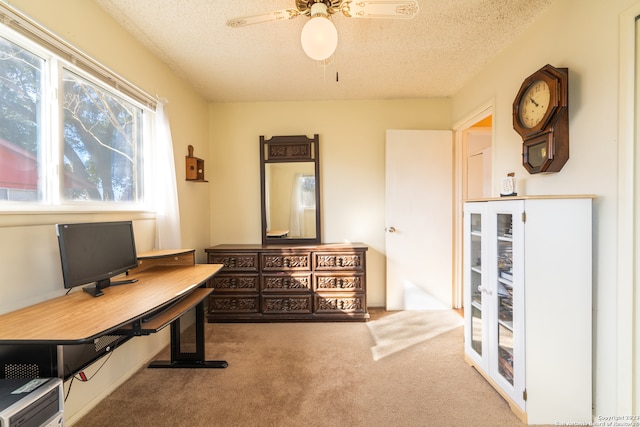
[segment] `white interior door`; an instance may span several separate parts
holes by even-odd
[[[491,197],[492,145],[492,129],[489,127],[473,127],[465,131],[466,143],[467,168],[466,179],[466,199],[486,198]]]
[[[448,308],[452,307],[452,258],[453,236],[452,220],[453,190],[453,138],[450,131],[396,130],[387,130],[386,139],[386,230],[387,286],[386,305],[388,310]]]

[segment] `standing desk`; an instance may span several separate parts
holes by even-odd
[[[184,266],[154,266],[142,271],[131,270],[128,278],[139,280],[135,283],[105,288],[103,296],[93,297],[85,292],[75,292],[8,313],[0,315],[0,346],[11,345],[38,350],[49,348],[52,354],[55,346],[89,343],[104,335],[142,336],[157,332],[171,324],[171,361],[152,362],[150,367],[224,368],[228,366],[226,361],[205,361],[204,340],[205,302],[212,288],[201,287],[223,267],[218,264],[195,264]],[[196,333],[195,352],[183,352],[180,348],[180,317],[195,306],[196,312]],[[40,376],[62,376],[62,355],[58,354],[57,366],[51,366],[52,371]]]

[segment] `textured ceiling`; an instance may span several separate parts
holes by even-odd
[[[555,1],[553,0],[419,0],[420,10],[412,20],[388,19],[354,19],[336,13],[331,17],[338,30],[339,41],[334,59],[327,65],[320,65],[306,56],[300,45],[300,31],[309,18],[302,16],[289,20],[275,21],[237,28],[226,26],[227,19],[296,7],[293,0],[95,0],[104,10],[199,91],[208,100],[214,102],[386,99],[447,97],[456,93],[467,81],[504,48]]]

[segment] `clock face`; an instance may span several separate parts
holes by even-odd
[[[529,129],[534,127],[540,123],[544,117],[549,107],[550,95],[550,89],[546,81],[539,80],[532,83],[522,96],[519,107],[519,116],[521,124]]]

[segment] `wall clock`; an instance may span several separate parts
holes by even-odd
[[[513,103],[513,127],[523,139],[522,156],[522,164],[529,173],[533,174],[543,172],[556,172],[560,171],[569,158],[569,126],[568,103],[568,68],[556,68],[550,65],[546,65],[524,80]]]

